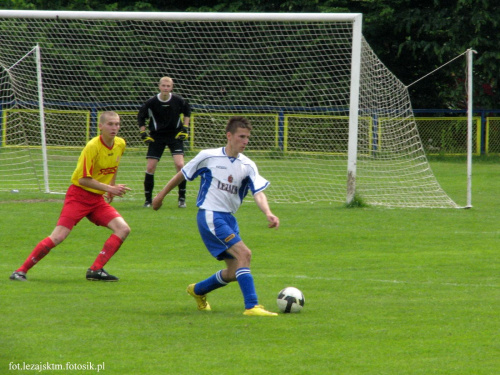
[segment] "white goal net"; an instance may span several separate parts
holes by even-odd
[[[254,125],[247,155],[256,161],[262,175],[273,183],[266,192],[271,202],[345,202],[354,192],[368,204],[395,207],[457,207],[437,182],[429,166],[417,131],[407,90],[379,60],[354,26],[361,18],[357,15],[160,13],[0,11],[0,191],[27,190],[65,193],[80,151],[87,141],[97,134],[97,117],[102,110],[116,110],[122,117],[120,135],[127,140],[127,150],[119,168],[118,181],[133,187],[132,199],[142,199],[146,149],[140,140],[136,118],[140,104],[157,93],[159,77],[170,76],[175,80],[174,91],[188,99],[192,107],[191,136],[186,145],[186,162],[201,149],[225,145],[224,127],[230,115],[246,115]],[[176,172],[167,149],[155,174],[156,191]],[[188,187],[188,200],[196,195],[198,185],[191,183]]]

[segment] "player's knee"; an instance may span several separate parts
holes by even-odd
[[[244,248],[240,253],[240,260],[239,258],[240,263],[244,264],[248,266],[250,265],[252,254],[251,250],[247,248]]]
[[[61,225],[57,225],[53,231],[49,236],[52,241],[54,244],[56,246],[63,242],[68,236],[71,231],[71,229]]]
[[[59,245],[61,243],[67,238],[67,235],[58,233],[59,234],[52,234],[50,237],[55,246]]]
[[[130,226],[123,220],[120,220],[119,222],[109,226],[113,231],[113,233],[119,237],[123,240],[125,240],[129,234],[130,234],[131,230]]]
[[[126,223],[120,226],[120,228],[116,231],[119,233],[117,233],[122,239],[123,240],[130,234],[131,230],[130,226]]]
[[[155,159],[148,159],[146,169],[146,173],[153,175],[155,173],[157,166],[159,160]]]

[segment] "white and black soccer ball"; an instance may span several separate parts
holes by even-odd
[[[305,299],[303,293],[298,289],[294,287],[286,287],[279,292],[277,299],[277,304],[279,309],[284,313],[297,313],[301,311],[305,303]]]

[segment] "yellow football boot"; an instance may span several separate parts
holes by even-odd
[[[193,297],[196,301],[198,308],[198,310],[203,311],[211,311],[211,308],[209,304],[206,300],[206,295],[197,295],[194,291],[195,284],[190,284],[187,288],[187,293]]]
[[[243,314],[247,316],[276,316],[279,314],[272,312],[270,312],[264,309],[265,308],[261,305],[257,305],[250,309],[246,309]]]

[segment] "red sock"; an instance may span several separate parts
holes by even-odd
[[[53,242],[49,236],[38,243],[21,267],[16,272],[25,272],[25,273],[48,254],[52,248],[56,246]]]
[[[123,242],[116,234],[112,234],[105,243],[103,248],[90,268],[95,271],[101,269],[118,250]]]

